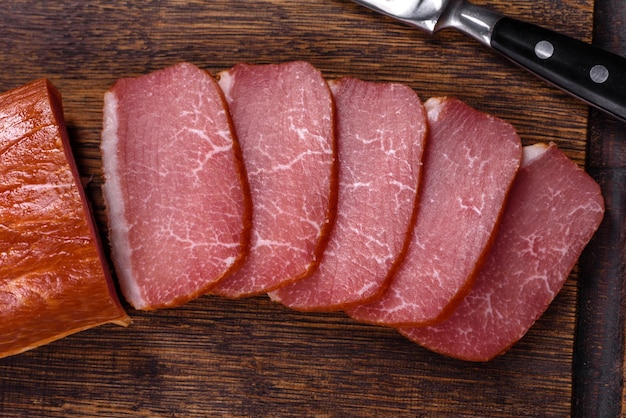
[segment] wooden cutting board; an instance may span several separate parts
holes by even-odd
[[[306,314],[293,312],[262,297],[236,301],[206,296],[179,308],[152,312],[129,311],[134,323],[126,329],[110,325],[83,332],[23,354],[0,360],[0,416],[285,416],[565,416],[588,407],[590,412],[603,398],[595,393],[593,373],[602,373],[604,365],[586,367],[587,352],[578,350],[576,328],[579,270],[590,276],[605,275],[588,263],[575,269],[559,296],[526,336],[506,354],[487,364],[460,362],[428,352],[389,329],[356,323],[342,314]],[[582,167],[588,160],[588,107],[514,66],[501,57],[452,31],[430,36],[373,13],[346,0],[185,1],[155,0],[142,2],[6,0],[0,18],[0,29],[1,91],[47,76],[62,92],[71,141],[102,233],[106,231],[101,192],[102,179],[99,150],[103,94],[117,78],[141,75],[183,60],[215,73],[240,62],[265,63],[302,59],[312,62],[330,79],[348,75],[370,80],[402,82],[412,86],[424,100],[431,96],[454,95],[481,110],[505,119],[516,127],[525,144],[553,141]],[[506,1],[476,1],[501,12],[542,25],[586,41],[592,41],[593,0]],[[615,123],[596,115],[591,122],[596,166],[602,166],[604,125]],[[623,211],[607,229],[623,235]],[[623,351],[623,332],[607,341]],[[600,254],[606,254],[601,236],[596,245]],[[585,311],[585,319],[592,322],[599,314]],[[593,308],[606,313],[591,294]],[[618,408],[622,405],[621,387],[617,384]],[[590,372],[583,385],[576,378]],[[617,124],[614,131],[618,137],[624,125]],[[580,365],[573,368],[575,350]],[[594,346],[593,335],[586,345]]]

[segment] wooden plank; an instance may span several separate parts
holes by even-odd
[[[573,404],[572,415],[578,417],[601,416],[619,416],[624,410],[625,397],[623,392],[624,372],[624,352],[626,317],[626,123],[612,119],[597,111],[591,113],[586,170],[600,183],[606,202],[606,212],[604,221],[596,235],[581,257],[580,264],[578,307],[574,357]],[[598,0],[595,6],[593,43],[612,52],[626,56],[626,32],[622,26],[626,18],[626,10],[621,2],[610,0]]]
[[[578,278],[575,270],[552,306],[523,339],[505,355],[485,365],[461,362],[435,355],[402,338],[393,330],[356,323],[342,314],[306,314],[293,312],[262,297],[236,301],[204,296],[180,308],[154,312],[129,311],[135,323],[128,329],[106,326],[81,333],[24,354],[0,360],[0,410],[6,416],[186,416],[228,415],[409,416],[434,415],[463,416],[566,416],[571,412],[572,366]],[[301,59],[314,63],[328,79],[348,75],[370,80],[403,82],[414,88],[423,98],[450,94],[514,124],[525,144],[554,141],[582,167],[586,159],[588,110],[585,105],[549,86],[458,33],[445,32],[432,37],[379,16],[346,0],[295,2],[285,0],[215,1],[157,0],[138,2],[7,0],[0,18],[4,41],[0,46],[0,90],[6,90],[40,77],[49,77],[63,93],[67,121],[73,145],[101,231],[106,232],[100,187],[102,183],[99,147],[103,93],[117,78],[140,75],[185,59],[214,73],[240,62],[262,63]],[[591,40],[593,1],[587,0],[516,1],[487,0],[480,3],[587,41]]]

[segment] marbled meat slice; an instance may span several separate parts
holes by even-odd
[[[234,298],[261,294],[307,276],[317,265],[326,245],[328,232],[331,227],[336,203],[336,152],[334,142],[334,111],[329,87],[319,71],[307,62],[288,62],[279,64],[255,65],[240,64],[220,75],[220,83],[228,101],[236,132],[240,141],[249,178],[253,205],[253,222],[250,255],[243,267],[212,290],[214,294]]]
[[[189,63],[181,63],[137,78],[118,80],[105,95],[104,122],[101,147],[105,180],[103,190],[108,216],[113,259],[123,294],[135,309],[153,309],[180,305],[204,293],[241,264],[247,252],[251,213],[249,192],[238,143],[233,135],[224,97],[215,79],[206,72]]]
[[[499,119],[476,110],[455,98],[431,98],[426,103],[430,132],[425,151],[422,188],[416,224],[406,257],[386,292],[373,302],[355,307],[347,312],[353,318],[361,321],[385,325],[411,325],[432,323],[441,320],[467,293],[492,243],[506,197],[520,164],[522,153],[521,142],[513,127]]]
[[[47,80],[41,79],[0,95],[0,229],[0,357],[16,354],[39,346],[76,332],[109,322],[127,326],[130,321],[120,304],[113,285],[96,228],[83,190],[66,131],[60,94]]]
[[[339,192],[336,224],[330,235],[330,241],[318,270],[308,278],[270,293],[272,299],[298,310],[337,310],[373,298],[383,291],[389,279],[393,276],[406,249],[415,219],[415,210],[427,124],[425,110],[416,93],[407,86],[390,83],[376,83],[347,78],[331,83],[336,105],[338,130],[337,137],[339,165]]]
[[[547,308],[561,289],[580,254],[600,224],[605,209],[600,189],[593,179],[568,158],[554,145],[538,144],[524,148],[524,162],[516,179],[493,247],[471,291],[446,321],[429,327],[400,329],[402,334],[427,348],[448,356],[471,361],[487,361],[504,352],[523,336]]]

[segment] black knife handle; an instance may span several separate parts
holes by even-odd
[[[503,17],[495,24],[491,39],[491,47],[513,61],[549,82],[592,105],[626,121],[626,58],[608,52],[583,42],[538,26],[507,17]]]

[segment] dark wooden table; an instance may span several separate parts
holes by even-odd
[[[342,314],[306,314],[293,312],[262,297],[236,301],[204,296],[180,308],[147,313],[128,310],[134,322],[128,329],[108,325],[86,331],[23,354],[0,360],[0,416],[285,416],[583,416],[616,416],[623,406],[623,317],[625,160],[624,125],[589,111],[585,105],[549,86],[460,34],[448,31],[431,37],[343,0],[188,1],[156,0],[141,2],[7,0],[0,15],[0,91],[46,76],[62,91],[72,144],[102,233],[106,230],[100,189],[102,182],[99,148],[103,94],[117,78],[140,75],[180,61],[189,61],[214,73],[240,62],[263,63],[301,59],[311,61],[329,78],[350,75],[365,79],[407,83],[423,98],[453,94],[477,108],[507,120],[516,127],[525,144],[553,141],[598,179],[606,192],[609,216],[556,300],[528,334],[506,354],[487,364],[464,363],[433,354],[402,338],[393,330],[356,323]],[[594,1],[581,0],[491,0],[476,2],[590,42],[594,36]],[[619,0],[597,0],[595,41],[626,56],[624,3]]]

